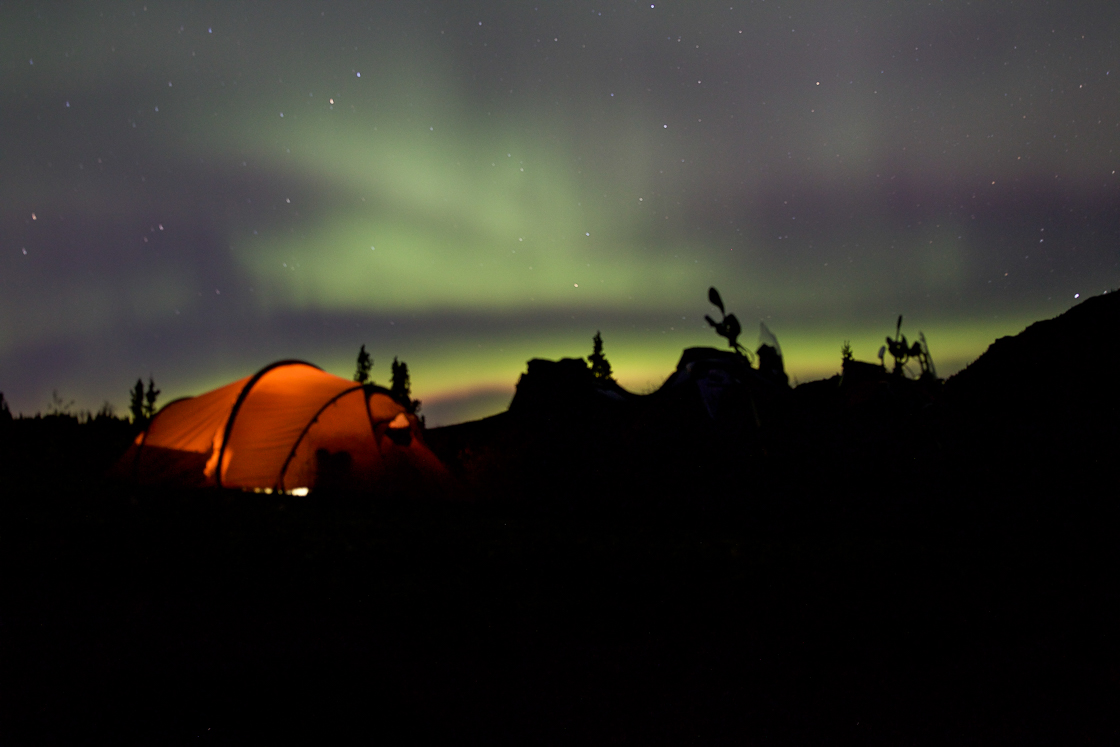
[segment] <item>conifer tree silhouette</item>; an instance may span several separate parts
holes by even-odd
[[[0,421],[11,421],[13,418],[8,404],[5,400],[2,392],[0,392]]]
[[[600,330],[597,332],[593,339],[593,351],[589,358],[592,373],[595,378],[601,380],[610,380],[612,377],[612,370],[610,364],[602,352],[603,346]]]
[[[150,375],[147,391],[144,395],[144,402],[142,410],[144,416],[146,420],[150,420],[154,415],[156,411],[156,401],[161,391],[155,388],[153,379]]]
[[[373,360],[365,348],[363,343],[357,358],[357,367],[353,379],[360,384],[370,383],[370,372],[373,364]]]
[[[394,357],[391,368],[392,374],[390,393],[393,398],[405,406],[409,412],[414,413],[419,409],[421,404],[420,400],[412,400],[410,377],[407,364]]]
[[[142,379],[138,379],[135,386],[130,392],[130,401],[129,410],[133,423],[143,423],[145,419],[144,410],[144,387]]]

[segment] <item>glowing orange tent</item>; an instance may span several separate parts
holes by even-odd
[[[304,493],[315,488],[383,492],[432,488],[443,482],[448,472],[424,443],[417,418],[380,387],[359,384],[325,372],[311,364],[300,361],[282,361],[263,368],[259,373],[198,396],[176,400],[163,407],[118,463],[115,473],[144,484],[220,487]]]

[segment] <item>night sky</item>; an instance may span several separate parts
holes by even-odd
[[[1120,3],[1102,2],[477,2],[383,2],[129,2],[0,2],[0,390],[16,412],[48,411],[53,391],[76,408],[97,409],[106,399],[123,412],[135,378],[153,376],[164,401],[214,388],[281,358],[302,358],[349,378],[361,343],[373,353],[375,381],[386,385],[394,355],[406,361],[431,426],[503,410],[529,357],[587,356],[597,329],[621,384],[645,392],[669,375],[684,347],[722,343],[705,323],[708,286],[716,285],[753,348],[760,319],[779,337],[790,375],[804,381],[835,373],[845,339],[860,359],[873,360],[900,313],[909,338],[924,330],[941,376],[959,370],[995,340],[1120,283]]]

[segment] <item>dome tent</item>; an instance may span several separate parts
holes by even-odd
[[[424,443],[417,418],[382,387],[359,384],[328,373],[309,363],[289,360],[270,364],[257,373],[199,396],[179,399],[163,407],[118,463],[115,473],[140,483],[181,486],[207,486],[302,493],[315,489],[326,489],[376,492],[430,488],[442,482],[447,471]]]

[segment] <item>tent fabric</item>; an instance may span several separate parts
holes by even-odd
[[[141,483],[293,491],[320,489],[371,490],[416,487],[418,481],[428,487],[446,477],[446,470],[424,443],[418,419],[380,387],[359,384],[328,373],[303,361],[280,361],[257,373],[204,394],[170,403],[160,411],[122,459],[116,471]]]

